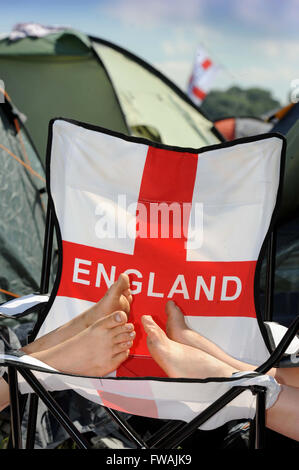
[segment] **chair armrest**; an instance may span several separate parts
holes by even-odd
[[[266,374],[273,366],[278,366],[286,351],[298,333],[299,327],[299,314],[291,324],[289,328],[286,328],[286,331],[281,340],[268,359],[261,365],[255,369],[255,371],[262,374]]]
[[[12,300],[7,302],[0,305],[0,318],[17,318],[22,317],[34,312],[39,313],[49,300],[49,294],[44,294],[34,293],[32,294],[26,295]]]
[[[273,350],[277,347],[280,342],[285,334],[288,330],[288,328],[275,322],[265,322],[265,324],[271,345]],[[295,336],[284,353],[286,355],[291,355],[296,354],[299,350],[299,337]]]

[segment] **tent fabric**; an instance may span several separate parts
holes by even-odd
[[[0,280],[0,303],[14,297],[30,293],[39,289],[45,221],[45,208],[46,200],[42,200],[41,190],[45,189],[45,174],[41,163],[12,105],[6,96],[4,103],[0,104],[0,159],[1,163],[0,182],[0,263],[1,267]]]
[[[299,103],[293,103],[280,110],[275,114],[274,118],[278,121],[274,124],[273,129],[274,132],[279,132],[284,135],[286,135],[298,120],[299,118]]]
[[[298,177],[299,147],[299,118],[292,127],[288,131],[286,135],[287,141],[286,162],[286,166],[284,180],[285,184],[284,185],[282,205],[280,211],[282,220],[288,218],[293,217],[296,213],[298,214],[299,205],[298,182]]]
[[[82,119],[87,122],[99,124],[124,133],[128,132],[127,127],[112,86],[103,67],[93,54],[87,37],[80,35],[67,32],[63,32],[38,39],[27,38],[12,43],[7,39],[0,41],[0,57],[1,77],[5,84],[7,92],[13,96],[17,105],[27,116],[26,125],[40,154],[43,161],[45,160],[48,128],[49,120],[56,116],[60,115],[76,119]],[[20,75],[22,79],[22,86],[20,86]]]
[[[0,56],[1,78],[5,83],[6,88],[27,117],[27,126],[43,161],[45,160],[48,125],[50,119],[59,116],[82,121],[97,125],[128,135],[137,134],[172,145],[186,145],[186,139],[195,147],[220,142],[213,130],[213,124],[201,115],[185,94],[149,65],[126,51],[106,42],[73,30],[66,30],[39,38],[26,38],[11,42],[8,37],[0,40]],[[18,85],[22,76],[22,86]]]
[[[244,137],[256,135],[268,132],[272,129],[273,125],[260,119],[252,117],[235,117],[233,118],[227,118],[218,120],[214,122],[215,126],[224,137],[228,140],[232,140]]]
[[[40,378],[50,390],[72,387],[86,398],[124,412],[156,418],[190,420],[229,388],[235,379],[169,379],[149,355],[138,317],[150,311],[161,326],[165,325],[164,309],[166,298],[174,298],[185,312],[188,324],[222,347],[226,352],[251,363],[262,362],[270,356],[264,331],[255,310],[254,275],[260,250],[269,228],[278,193],[281,167],[282,138],[273,134],[200,149],[190,149],[149,144],[146,140],[127,137],[85,124],[58,119],[51,123],[47,173],[48,189],[59,227],[60,268],[58,277],[49,302],[49,312],[39,333],[39,337],[64,323],[98,300],[118,274],[125,271],[130,275],[134,300],[130,315],[139,337],[129,359],[106,378],[91,379],[49,374]],[[187,203],[189,213],[188,231],[179,237],[138,239],[136,235],[137,219],[137,209],[141,203],[172,202]],[[203,429],[217,427],[229,420],[244,416],[253,417],[254,403],[250,392],[243,392],[243,400],[236,399],[233,404],[208,423]],[[123,209],[124,218],[118,219],[117,237],[103,236],[98,218],[104,212],[111,221],[120,194],[126,195],[130,210]],[[202,244],[193,235],[199,227],[190,225],[196,205],[199,201],[205,205],[205,234]],[[19,359],[44,371],[45,365],[32,361],[29,356]],[[130,237],[121,236],[128,221],[131,228]],[[213,275],[217,283],[214,297],[212,285]],[[160,231],[165,227],[162,221],[158,224]],[[241,177],[243,186],[237,184]],[[228,289],[228,281],[234,281]],[[144,379],[145,369],[149,376]]]
[[[187,100],[182,98],[177,92],[142,64],[131,56],[125,55],[122,50],[103,43],[94,41],[93,46],[96,52],[104,63],[116,90],[125,113],[128,124],[133,131],[134,135],[140,136],[137,127],[141,125],[154,128],[160,135],[160,141],[169,145],[188,146],[195,147],[217,143],[218,139],[211,132],[211,122],[202,116]],[[171,116],[175,116],[174,120]]]

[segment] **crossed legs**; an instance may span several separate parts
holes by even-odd
[[[135,336],[134,325],[128,322],[128,315],[132,299],[129,289],[129,276],[121,275],[118,280],[101,300],[91,308],[61,327],[23,348],[24,352],[63,372],[83,375],[102,376],[114,370],[127,358]],[[236,360],[225,353],[216,345],[186,326],[182,312],[173,302],[169,302],[165,308],[168,315],[167,334],[159,328],[150,316],[142,316],[142,322],[146,333],[149,350],[155,360],[170,377],[202,378],[213,377],[230,377],[232,373],[241,370],[253,370],[254,366]],[[299,369],[285,370],[272,369],[269,373],[282,385],[280,394],[276,402],[266,413],[266,423],[269,428],[293,439],[299,440]],[[0,410],[9,404],[8,384],[1,378],[0,383]]]
[[[22,348],[23,352],[63,372],[81,375],[102,376],[116,369],[127,358],[135,336],[134,325],[128,322],[128,316],[132,299],[129,289],[129,277],[121,273],[118,279],[111,287],[100,301],[77,317],[62,326]],[[9,403],[9,388],[4,379],[0,379],[0,410],[6,407]]]
[[[235,370],[244,371],[255,370],[255,366],[238,360],[230,356],[215,344],[187,326],[185,322],[184,317],[180,309],[173,301],[169,301],[166,305],[166,313],[168,318],[167,325],[167,336],[174,341],[197,348],[228,364]],[[295,387],[299,387],[299,368],[273,368],[267,373],[276,379],[278,383]]]
[[[232,372],[254,370],[254,366],[236,360],[222,351],[219,347],[186,326],[182,312],[173,302],[168,302],[166,309],[168,315],[167,334],[155,323],[151,316],[143,316],[142,321],[147,337],[148,348],[152,356],[164,371],[171,377],[199,378],[218,377],[231,377]],[[281,385],[281,391],[277,400],[272,407],[266,410],[266,423],[267,427],[286,436],[299,441],[299,390],[298,386],[299,380],[299,369],[292,369],[292,374],[278,374],[278,369],[272,369],[270,372]],[[280,382],[277,377],[283,377]]]

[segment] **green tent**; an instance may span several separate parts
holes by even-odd
[[[121,48],[102,40],[79,33],[73,30],[64,30],[39,38],[27,37],[12,42],[8,37],[0,40],[0,78],[4,81],[7,92],[13,96],[15,102],[27,116],[27,127],[43,160],[45,153],[49,119],[61,116],[94,124],[127,134],[141,136],[171,145],[198,147],[219,142],[219,137],[211,122],[203,116],[185,94],[164,76],[142,60]]]
[[[8,97],[1,89],[0,94],[0,219],[0,303],[15,297],[39,290],[45,222],[45,210],[46,200],[42,201],[45,185],[45,177],[43,167],[23,126],[18,112],[13,106]]]

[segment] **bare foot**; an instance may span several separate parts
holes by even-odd
[[[192,334],[194,331],[188,327],[185,321],[184,315],[180,309],[174,301],[168,301],[165,308],[166,313],[167,317],[166,332],[168,337],[174,341],[179,342],[183,344],[187,344],[191,346],[194,346],[192,339],[193,338]]]
[[[193,330],[186,325],[183,313],[177,305],[173,301],[169,301],[166,305],[166,313],[168,318],[167,320],[166,331],[169,338],[180,343],[197,348],[218,359],[228,364],[239,371],[254,370],[254,366],[240,361],[228,355],[217,345],[197,332]]]
[[[104,296],[93,306],[89,309],[84,312],[84,316],[85,326],[88,327],[104,316],[108,315],[115,311],[120,310],[126,312],[128,315],[130,311],[130,307],[132,300],[132,296],[130,292],[130,283],[128,275],[121,273],[117,281],[109,288]]]
[[[119,311],[102,318],[75,336],[60,344],[51,348],[31,355],[62,372],[73,374],[93,376],[104,376],[118,368],[121,363],[127,359],[135,337],[135,333],[133,324],[127,323],[127,315],[124,311]]]
[[[237,370],[199,349],[170,340],[162,329],[155,323],[151,316],[142,316],[141,320],[145,331],[147,335],[147,342],[148,348],[153,358],[166,373],[170,377],[176,378],[180,377],[187,378],[195,378],[204,379],[210,377],[229,377]]]
[[[130,285],[129,278],[126,274],[120,274],[118,279],[109,289],[101,300],[91,307],[65,324],[50,332],[33,342],[22,348],[25,353],[30,354],[42,351],[53,347],[77,335],[105,316],[119,310],[124,311],[128,316],[130,309],[130,305],[132,301],[132,296],[129,289]]]
[[[226,353],[217,345],[197,332],[188,327],[185,322],[184,316],[181,310],[173,301],[169,301],[166,306],[166,313],[168,318],[166,327],[166,331],[169,338],[180,343],[197,348],[226,363],[235,369],[243,371],[255,370],[256,366],[241,361],[232,357]],[[271,368],[267,374],[274,377],[279,383],[294,387],[299,388],[299,374],[297,368],[293,367],[294,368]]]

